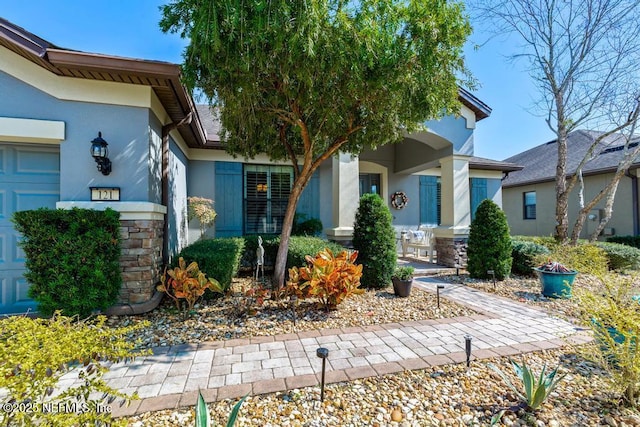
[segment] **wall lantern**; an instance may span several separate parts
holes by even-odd
[[[111,161],[108,157],[108,144],[102,137],[100,131],[97,138],[96,138],[91,141],[91,154],[96,162],[98,170],[102,172],[103,175],[108,175],[111,173],[112,167]]]

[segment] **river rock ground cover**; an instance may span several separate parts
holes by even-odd
[[[609,390],[609,379],[603,370],[582,358],[574,348],[530,353],[515,358],[523,359],[538,373],[543,365],[552,367],[560,365],[560,371],[567,374],[556,390],[537,412],[531,414],[518,407],[518,399],[486,364],[492,361],[517,383],[507,358],[474,361],[468,370],[463,363],[327,385],[324,403],[320,403],[320,388],[314,387],[248,397],[242,407],[236,426],[489,426],[493,415],[504,409],[505,413],[498,425],[513,426],[640,426],[640,414],[621,405],[616,394]],[[268,302],[258,311],[249,315],[239,313],[241,289],[247,280],[235,283],[235,297],[203,303],[187,321],[168,304],[148,315],[135,318],[112,319],[112,323],[134,322],[143,318],[151,320],[152,326],[140,335],[147,346],[285,333],[310,329],[372,324],[432,318],[451,317],[473,314],[469,309],[441,300],[441,310],[435,309],[435,295],[414,288],[410,298],[395,298],[391,289],[370,292],[347,300],[335,311],[327,313],[302,304],[298,308],[295,328],[288,302]],[[440,275],[441,280],[459,283],[549,310],[562,316],[574,317],[577,309],[572,301],[549,299],[540,295],[540,286],[535,279],[512,278],[502,282],[478,281],[462,275]],[[194,425],[193,407],[142,414],[127,419],[128,424],[135,427]],[[224,425],[236,400],[225,400],[209,404],[215,425]],[[577,286],[596,286],[595,282],[588,281]]]
[[[252,285],[251,278],[238,278],[233,280],[232,289],[229,295],[223,298],[214,298],[197,304],[193,313],[186,320],[169,299],[165,298],[159,307],[152,312],[137,316],[111,317],[108,321],[111,326],[124,326],[146,320],[150,325],[138,331],[133,339],[138,339],[143,347],[151,347],[292,333],[318,329],[334,329],[355,326],[468,316],[476,313],[468,308],[442,299],[438,309],[435,295],[414,287],[409,298],[399,298],[394,295],[392,287],[376,290],[369,290],[362,294],[349,297],[334,310],[327,311],[318,307],[316,300],[300,300],[294,304],[288,299],[277,301],[265,299],[263,304],[256,304],[257,295],[247,296],[247,291]]]

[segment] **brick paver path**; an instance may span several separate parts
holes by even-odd
[[[195,404],[199,389],[207,401],[241,397],[246,394],[259,394],[318,385],[322,362],[316,355],[317,347],[326,347],[330,352],[327,362],[326,382],[331,383],[445,364],[466,362],[465,335],[472,336],[472,360],[516,354],[531,351],[560,347],[570,342],[587,342],[590,338],[568,322],[526,305],[455,284],[439,283],[444,285],[441,296],[467,306],[480,313],[474,316],[327,330],[318,330],[268,337],[261,337],[156,348],[153,355],[137,359],[133,362],[114,364],[104,377],[110,386],[127,393],[138,392],[141,400],[133,401],[129,407],[114,406],[114,416],[120,416]],[[413,284],[434,293],[438,282],[429,278],[417,278]],[[73,373],[61,379],[61,386],[74,383]]]

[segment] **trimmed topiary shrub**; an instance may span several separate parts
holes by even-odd
[[[26,255],[26,279],[30,282],[29,296],[38,302],[39,311],[46,316],[50,316],[57,310],[61,310],[64,315],[86,317],[96,310],[102,310],[116,303],[122,280],[119,261],[120,255],[120,230],[119,213],[111,209],[100,211],[74,208],[70,210],[43,209],[14,212],[13,219],[17,230],[24,236],[20,244]]]
[[[489,199],[485,199],[479,205],[476,211],[475,218],[471,224],[468,243],[467,254],[468,258],[467,267],[471,277],[485,279],[490,277],[487,270],[493,270],[497,279],[502,280],[511,273],[512,259],[512,243],[505,214],[498,205]]]
[[[289,244],[286,267],[288,269],[292,267],[298,267],[306,265],[305,255],[313,256],[322,250],[328,248],[334,253],[339,253],[345,248],[337,243],[317,237],[305,236],[291,236]],[[244,236],[245,245],[241,263],[243,269],[250,270],[255,268],[257,241],[257,235]],[[266,267],[272,267],[274,264],[281,237],[272,235],[260,235],[263,237],[264,261]]]
[[[245,242],[243,238],[218,238],[210,239],[200,240],[183,249],[173,262],[177,264],[177,258],[182,257],[187,263],[196,262],[201,272],[205,273],[207,277],[212,278],[218,281],[223,291],[226,292],[231,285],[232,278],[237,276],[240,264],[240,260],[243,253]]]
[[[606,238],[607,242],[617,243],[622,244],[629,246],[635,247],[636,248],[640,248],[640,236],[635,236],[630,235],[626,236],[613,236]]]
[[[295,214],[294,222],[291,234],[297,236],[317,236],[321,234],[323,229],[323,225],[321,221],[316,218],[305,219],[307,215],[301,214]]]
[[[326,248],[328,248],[335,254],[342,252],[345,248],[337,243],[328,241],[317,237],[297,236],[291,236],[287,256],[287,268],[304,266],[307,265],[306,255],[314,257],[314,256]],[[279,237],[273,240],[276,253],[280,241]],[[275,260],[275,254],[273,259]]]
[[[364,287],[371,288],[383,288],[389,285],[391,278],[396,266],[397,258],[395,232],[392,226],[392,217],[389,209],[377,194],[365,194],[360,199],[354,223],[353,246],[359,253],[358,261],[364,266],[361,282]]]
[[[532,241],[514,240],[512,242],[512,263],[511,272],[514,274],[526,276],[530,276],[534,275],[532,268],[539,266],[536,261],[542,256],[550,254],[550,250],[546,247],[535,243]]]
[[[595,245],[605,251],[608,261],[608,266],[610,270],[615,270],[640,269],[640,249],[622,244],[609,242],[596,242]]]

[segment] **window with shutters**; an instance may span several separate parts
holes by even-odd
[[[244,165],[244,222],[245,234],[270,233],[280,233],[282,229],[282,224],[293,182],[293,168],[286,166]]]

